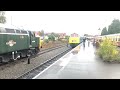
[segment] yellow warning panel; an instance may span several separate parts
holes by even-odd
[[[78,37],[70,37],[69,39],[69,43],[79,43],[80,42],[80,38]]]

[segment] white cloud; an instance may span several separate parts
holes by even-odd
[[[42,29],[46,32],[64,32],[69,34],[75,32],[80,34],[80,35],[85,33],[92,34],[96,34],[98,33],[98,29],[101,28],[101,29],[106,26],[110,25],[113,19],[116,18],[120,19],[120,11],[6,11],[7,23],[4,25],[8,26],[6,25],[10,26],[11,24],[11,20],[12,20],[12,24],[17,27],[23,28],[31,30],[42,30]],[[12,19],[11,18],[12,16]]]

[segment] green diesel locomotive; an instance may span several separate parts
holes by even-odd
[[[0,62],[7,62],[11,60],[14,61],[12,60],[17,60],[19,58],[29,56],[35,54],[39,51],[39,44],[40,42],[39,37],[35,37],[35,36],[34,32],[27,30],[23,30],[13,29],[0,27]]]

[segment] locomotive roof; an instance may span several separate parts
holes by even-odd
[[[17,29],[9,28],[0,27],[0,33],[22,33],[27,34],[28,30]]]
[[[118,34],[113,34],[105,35],[99,36],[97,37],[109,36],[116,36],[120,35],[120,33],[116,33]]]

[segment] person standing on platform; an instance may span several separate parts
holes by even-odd
[[[95,37],[93,41],[93,46],[95,46],[96,42]]]
[[[90,44],[90,41],[91,40],[87,39],[88,43],[88,48]]]
[[[83,45],[85,48],[85,44],[86,38],[83,38]]]

